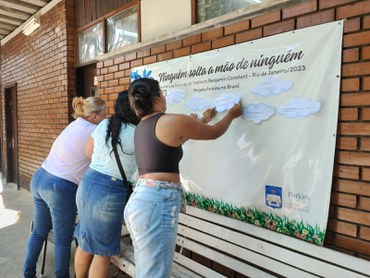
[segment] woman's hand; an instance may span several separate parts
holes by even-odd
[[[234,105],[228,112],[228,114],[232,116],[234,119],[242,115],[242,108],[241,103],[238,103]]]
[[[201,122],[206,124],[208,123],[216,116],[217,112],[215,108],[211,108],[207,109],[207,110],[203,112],[203,116],[200,120]]]
[[[201,122],[202,123],[206,124],[208,123],[216,116],[217,112],[215,108],[209,108],[203,112],[203,114],[202,118],[199,118],[198,114],[194,113],[192,113],[191,112],[190,117]]]
[[[191,113],[190,116],[192,118],[196,120],[199,120],[199,116],[195,113]]]

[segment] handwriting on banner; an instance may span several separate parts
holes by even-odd
[[[280,107],[277,110],[278,113],[287,117],[291,119],[298,118],[302,118],[307,117],[311,114],[317,113],[320,109],[321,105],[320,102],[316,101],[317,100],[304,99],[296,96],[286,102]]]
[[[256,95],[267,96],[274,95],[278,95],[282,93],[291,89],[294,83],[290,80],[286,80],[270,77],[267,77],[263,80],[256,86],[252,89],[252,93]]]
[[[250,120],[257,124],[261,123],[261,122],[269,119],[275,112],[275,108],[262,103],[257,103],[259,104],[250,104],[245,107],[243,107],[243,112],[242,117],[245,119]]]

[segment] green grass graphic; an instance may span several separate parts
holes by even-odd
[[[319,226],[312,227],[312,226],[301,221],[289,218],[285,216],[281,217],[275,214],[266,212],[255,208],[250,208],[238,207],[225,202],[212,199],[192,193],[186,192],[185,195],[186,201],[188,205],[226,216],[262,227],[287,235],[301,239],[319,245],[323,245],[326,230],[321,230]]]

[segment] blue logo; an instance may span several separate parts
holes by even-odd
[[[283,188],[269,185],[266,185],[265,188],[265,197],[266,205],[273,208],[282,208],[282,189]]]

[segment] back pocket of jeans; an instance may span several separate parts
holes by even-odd
[[[151,224],[152,219],[156,204],[153,202],[135,198],[131,200],[127,208],[126,206],[126,216],[131,230],[134,235],[137,233],[143,232],[148,230]]]

